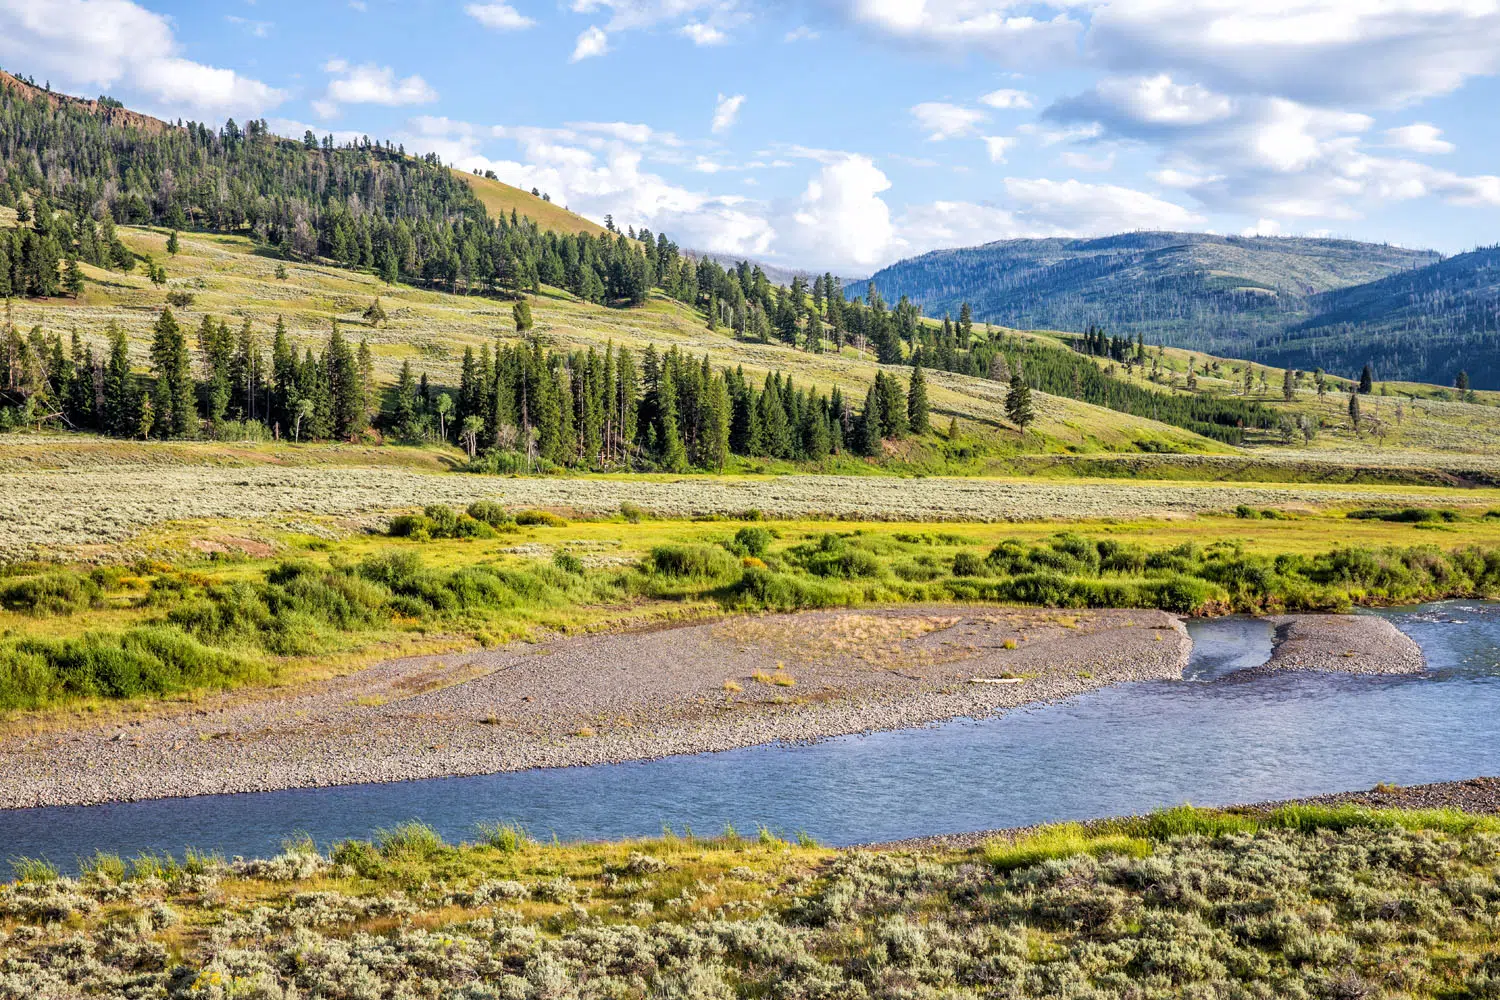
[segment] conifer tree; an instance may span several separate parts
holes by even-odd
[[[873,385],[867,392],[864,407],[857,424],[857,449],[860,454],[867,456],[877,456],[881,450],[881,394],[878,387]]]
[[[1293,400],[1294,396],[1294,387],[1292,370],[1289,367],[1284,373],[1282,390],[1284,400],[1289,402]]]
[[[77,298],[81,295],[85,287],[83,275],[77,258],[70,253],[66,259],[63,282],[66,289],[72,297]]]
[[[417,389],[409,360],[404,360],[397,383],[395,403],[392,419],[392,428],[397,436],[404,439],[412,439],[416,437],[417,402]]]
[[[105,428],[109,433],[126,438],[137,432],[136,412],[126,334],[116,321],[111,320],[106,331],[110,341],[110,353],[104,376],[104,418]]]
[[[513,305],[512,314],[517,333],[523,336],[529,333],[533,327],[533,320],[531,308],[528,301],[522,298]]]
[[[1035,416],[1030,389],[1019,362],[1011,378],[1010,388],[1005,401],[1007,417],[1018,426],[1019,432],[1023,437],[1027,427],[1034,421]]]
[[[927,434],[930,430],[929,413],[926,386],[922,367],[919,362],[913,369],[910,381],[907,402],[908,423],[911,433],[919,436]]]
[[[166,251],[171,255],[176,255],[180,249],[178,232],[175,229],[171,231],[166,244]]]
[[[1362,369],[1359,381],[1359,393],[1365,395],[1371,394],[1373,387],[1373,367],[1367,362]]]
[[[165,437],[189,437],[194,435],[198,419],[195,387],[185,338],[170,309],[163,310],[154,328],[151,356],[155,389],[153,409],[154,426]]]

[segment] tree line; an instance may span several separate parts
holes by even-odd
[[[516,295],[546,283],[596,303],[640,304],[654,287],[688,303],[698,304],[697,268],[666,236],[649,232],[549,233],[516,213],[492,219],[470,187],[433,155],[409,157],[402,146],[363,138],[342,144],[307,133],[300,141],[274,136],[263,119],[240,126],[232,119],[217,129],[195,121],[150,130],[129,119],[122,126],[73,102],[52,103],[43,95],[0,86],[0,203],[17,209],[22,226],[0,241],[0,294],[55,296],[72,278],[58,267],[74,260],[130,271],[139,261],[115,236],[115,224],[146,225],[242,234],[290,256],[323,258],[385,278],[465,293]]]
[[[536,339],[466,350],[457,387],[442,388],[404,362],[395,386],[384,394],[377,388],[369,344],[349,342],[336,319],[321,351],[295,349],[279,317],[268,347],[248,319],[237,328],[205,315],[194,335],[166,308],[153,327],[146,372],[135,372],[124,329],[111,322],[107,350],[99,353],[75,331],[68,342],[37,327],[24,336],[6,316],[0,427],[55,426],[130,438],[270,438],[351,441],[375,428],[391,439],[411,442],[444,441],[464,446],[470,457],[535,470],[553,467],[679,471],[723,468],[730,455],[812,462],[843,453],[877,457],[885,440],[928,434],[930,426],[925,374],[917,366],[906,383],[880,372],[861,403],[835,387],[827,393],[795,384],[791,376],[775,370],[757,384],[742,368],[716,368],[673,347],[660,353],[653,344],[638,353],[622,347],[566,352],[547,349]]]

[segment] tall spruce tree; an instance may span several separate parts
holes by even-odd
[[[907,402],[908,423],[911,434],[921,436],[930,432],[929,410],[925,380],[922,366],[919,362],[913,369],[910,381]]]
[[[166,437],[195,437],[198,424],[196,392],[186,340],[170,309],[165,308],[154,327],[151,355],[155,391],[152,395],[154,414],[153,424],[157,432]]]

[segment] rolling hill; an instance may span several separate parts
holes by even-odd
[[[595,236],[608,232],[604,226],[531,193],[497,180],[454,169],[453,174],[460,178],[470,187],[492,217],[508,216],[513,212],[534,222],[543,230],[566,233],[580,233]]]
[[[1500,388],[1500,370],[1494,363],[1497,300],[1494,250],[1445,259],[1432,252],[1343,240],[1263,237],[1245,238],[1186,233],[1143,232],[1086,240],[1015,240],[925,254],[884,268],[870,279],[889,303],[907,295],[930,316],[956,315],[963,301],[971,303],[976,319],[1013,327],[1082,330],[1091,324],[1156,343],[1298,367],[1320,367],[1344,375],[1356,375],[1367,360],[1376,366],[1377,377],[1449,383],[1460,368],[1467,368],[1476,385]]]

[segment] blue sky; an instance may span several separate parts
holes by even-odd
[[[1331,235],[1456,251],[1500,241],[1500,150],[1493,109],[1500,105],[1500,0],[1198,0],[1068,0],[1052,4],[965,0],[815,0],[754,4],[737,0],[221,0],[0,0],[0,65],[77,94],[109,93],[136,108],[172,118],[266,117],[277,132],[386,137],[468,169],[487,169],[592,217],[668,232],[684,246],[857,275],[923,250],[1025,236],[1092,235],[1144,228]]]

